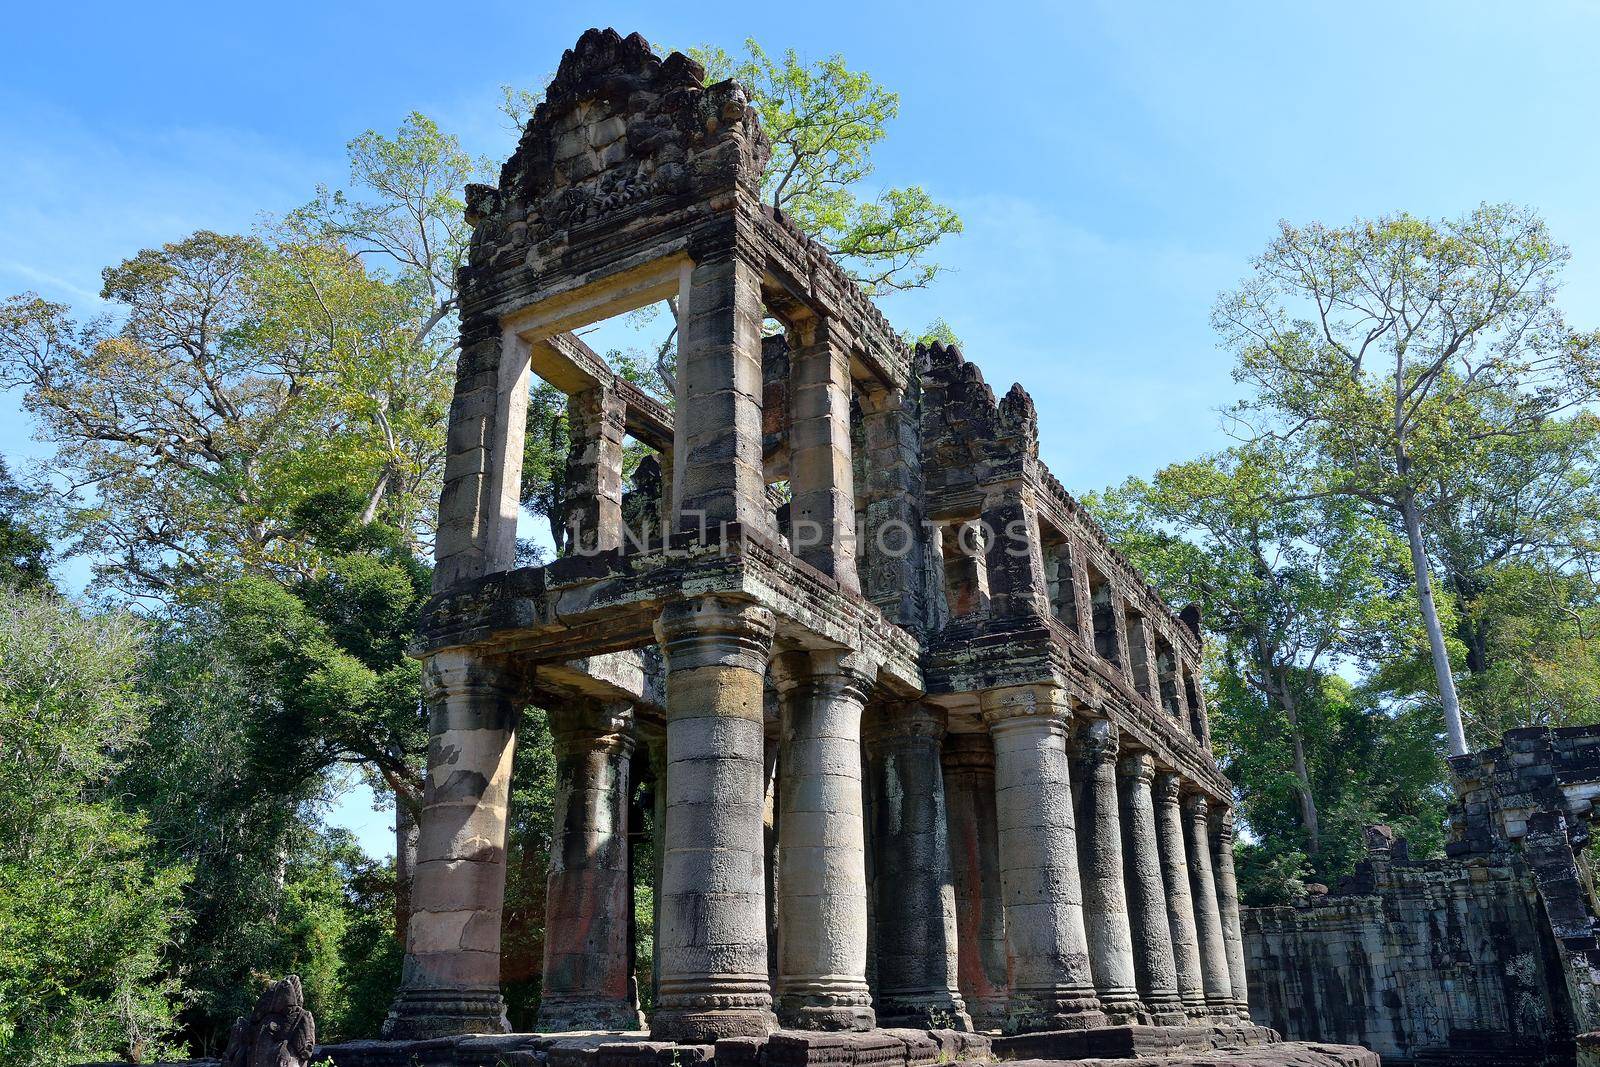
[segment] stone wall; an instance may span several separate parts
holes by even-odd
[[[1412,861],[1405,846],[1379,827],[1368,830],[1368,857],[1332,892],[1317,892],[1292,907],[1245,909],[1242,919],[1253,1017],[1290,1037],[1366,1044],[1392,1062],[1568,1064],[1593,1061],[1585,1034],[1596,1028],[1597,923],[1586,852],[1593,799],[1600,790],[1600,727],[1508,732],[1499,747],[1452,760],[1459,797],[1452,808],[1450,840],[1444,860]]]

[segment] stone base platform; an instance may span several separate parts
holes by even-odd
[[[1180,1026],[1176,1027],[1126,1026],[999,1037],[945,1030],[884,1029],[863,1033],[776,1032],[765,1040],[750,1038],[725,1039],[713,1045],[685,1045],[652,1041],[643,1033],[600,1032],[552,1035],[531,1034],[467,1035],[416,1041],[357,1041],[316,1048],[311,1063],[330,1061],[337,1067],[936,1067],[984,1067],[1003,1060],[1005,1067],[1381,1067],[1377,1053],[1354,1046],[1282,1041],[1276,1031],[1253,1025]],[[169,1067],[216,1067],[216,1060],[203,1060]]]
[[[777,1032],[764,1040],[745,1038],[725,1039],[713,1045],[684,1045],[650,1040],[642,1033],[464,1035],[423,1041],[361,1041],[318,1047],[311,1062],[329,1060],[337,1067],[936,1067],[972,1067],[1001,1060],[1017,1067],[1333,1067],[1380,1067],[1377,1054],[1357,1047],[1282,1041],[1276,1032],[1259,1026],[1195,1026],[1175,1027],[1127,1026],[995,1038],[947,1030],[884,1029],[863,1033]]]

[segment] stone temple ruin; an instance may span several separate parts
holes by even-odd
[[[1405,844],[1383,828],[1368,829],[1368,858],[1337,888],[1320,887],[1298,906],[1246,910],[1244,925],[1252,995],[1256,1016],[1294,1036],[1356,1042],[1381,1053],[1385,1062],[1513,1067],[1600,1062],[1600,915],[1596,914],[1592,862],[1587,850],[1600,792],[1600,727],[1513,729],[1496,748],[1451,759],[1458,795],[1450,816],[1450,837],[1443,860],[1412,860]]]
[[[462,341],[438,527],[436,585],[421,628],[431,735],[403,983],[384,1031],[393,1042],[508,1029],[499,983],[506,823],[514,728],[523,705],[549,708],[560,762],[539,1031],[634,1031],[727,1062],[931,1064],[903,1027],[944,1036],[943,1059],[986,1057],[992,1030],[997,1054],[1052,1058],[1192,1049],[1258,1063],[1375,1064],[1365,1050],[1290,1045],[1248,1022],[1248,987],[1232,856],[1231,788],[1209,753],[1197,611],[1165,606],[1039,461],[1036,412],[1020,385],[998,402],[975,366],[950,347],[910,348],[827,254],[759,200],[766,139],[739,85],[710,84],[683,54],[659,59],[641,37],[590,30],[567,55],[495,188],[469,187],[470,261],[461,274]],[[542,567],[516,567],[518,484],[530,373],[569,395],[572,553]],[[572,334],[580,326],[674,296],[680,332],[675,404],[669,409],[622,379]],[[654,779],[657,923],[654,973],[632,973],[629,788],[636,767]],[[654,451],[631,488],[623,482],[628,437]],[[653,989],[654,1012],[641,1019],[638,989]]]

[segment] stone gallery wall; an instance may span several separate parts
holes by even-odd
[[[1498,747],[1452,760],[1458,790],[1445,860],[1412,861],[1404,844],[1379,826],[1368,830],[1368,857],[1332,893],[1319,890],[1294,906],[1244,910],[1242,919],[1253,1016],[1291,1038],[1355,1042],[1377,1050],[1388,1063],[1565,1064],[1596,1061],[1586,1034],[1596,1027],[1597,919],[1585,850],[1600,771],[1600,728],[1512,730]]]

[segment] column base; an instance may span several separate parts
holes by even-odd
[[[1133,990],[1113,990],[1111,991],[1097,991],[1100,1008],[1106,1019],[1106,1025],[1123,1026],[1147,1024],[1151,1016]]]
[[[770,1006],[770,997],[764,995],[743,997],[710,994],[700,997],[691,996],[676,998],[678,1003],[663,1003],[650,1014],[649,1029],[652,1039],[674,1041],[684,1044],[712,1044],[724,1038],[750,1037],[765,1038],[778,1028],[778,1021]]]
[[[1009,1000],[1004,1032],[1011,1034],[1064,1030],[1076,1030],[1106,1027],[1107,1019],[1096,996],[1091,992],[1061,992],[1044,993],[1015,992]]]
[[[1174,994],[1154,1000],[1146,1000],[1145,1008],[1151,1026],[1182,1026],[1189,1020],[1181,1002]]]
[[[859,993],[785,993],[778,996],[775,1003],[777,1017],[786,1029],[839,1032],[846,1031],[868,1031],[876,1028],[877,1022],[869,993],[864,990]]]
[[[633,1004],[613,999],[587,998],[542,999],[534,1028],[541,1033],[556,1033],[582,1031],[639,1031],[644,1029],[643,1016]]]
[[[939,990],[924,994],[880,994],[877,1004],[877,1024],[880,1028],[945,1029],[961,1032],[974,1032],[972,1020],[960,995],[947,990]]]
[[[465,1034],[493,1034],[511,1032],[504,1001],[498,989],[422,989],[401,989],[381,1028],[382,1038],[393,1040],[414,1040]]]
[[[966,998],[967,1007],[975,1028],[979,1030],[997,1030],[1003,1027],[1007,1013],[1007,1001],[1003,995]]]

